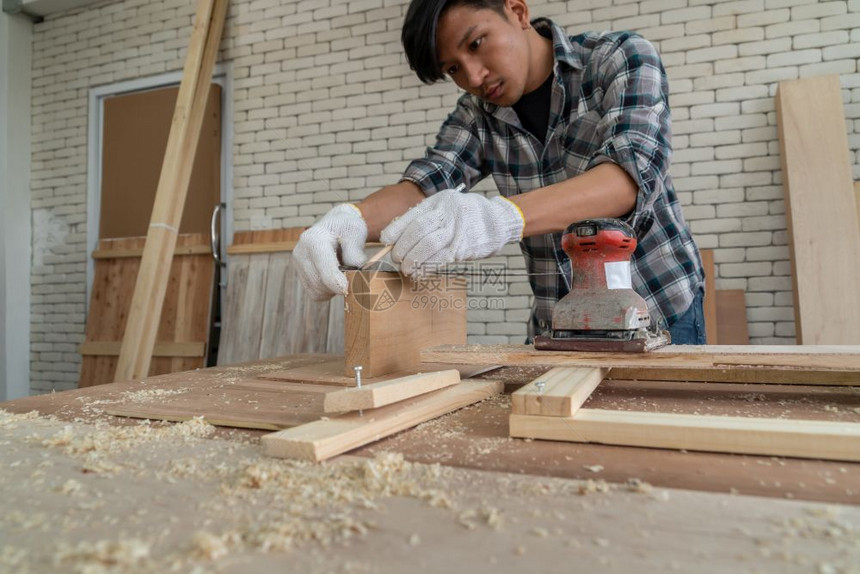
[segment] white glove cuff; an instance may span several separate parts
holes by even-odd
[[[505,235],[505,244],[509,243],[518,242],[523,239],[523,233],[525,225],[525,217],[518,205],[503,196],[496,196],[490,200],[498,206],[500,214],[504,215],[499,224],[500,231]]]

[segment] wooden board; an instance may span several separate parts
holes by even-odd
[[[460,371],[452,370],[441,371],[411,375],[369,385],[364,385],[360,388],[354,387],[327,393],[324,402],[324,412],[345,412],[376,408],[384,406],[456,384],[460,382]]]
[[[847,145],[842,93],[837,75],[779,82],[776,102],[795,302],[796,335],[798,344],[860,344],[860,300],[856,292],[860,279],[860,228],[853,190],[852,163]]]
[[[509,366],[527,366],[531,365],[597,367],[613,368],[612,376],[643,380],[663,380],[675,370],[682,374],[670,380],[686,380],[758,383],[860,385],[860,346],[690,346],[672,345],[647,353],[617,353],[538,351],[528,345],[443,345],[421,351],[421,361],[466,364],[495,364]]]
[[[355,386],[355,376],[344,376],[344,358],[337,358],[327,361],[285,370],[273,371],[259,375],[263,379],[300,382],[308,384],[320,384],[350,387]],[[367,385],[421,373],[452,369],[456,369],[460,374],[461,378],[469,378],[499,368],[495,365],[470,365],[446,363],[421,363],[417,367],[376,377],[367,377],[362,374],[362,379]]]
[[[503,384],[497,381],[468,381],[412,399],[359,414],[352,413],[326,420],[322,420],[263,436],[261,440],[265,454],[281,458],[291,458],[318,462],[366,444],[484,399],[501,392]]]
[[[180,342],[156,343],[153,353],[153,357],[201,357],[205,356],[205,342]],[[121,344],[119,341],[92,341],[83,343],[80,347],[78,351],[81,355],[108,356],[119,356]]]
[[[855,182],[854,186],[855,190],[855,199],[857,211],[858,219],[858,227],[860,227],[860,182]]]
[[[156,375],[205,367],[205,352],[197,351],[201,346],[205,350],[208,341],[214,283],[214,261],[208,253],[177,256],[173,260],[153,359],[150,365],[149,375]],[[140,265],[140,259],[123,256],[115,259],[107,257],[97,260],[88,315],[79,386],[83,387],[113,382],[119,353],[89,353],[93,344],[110,345],[112,349],[121,342],[131,302],[131,296]],[[121,253],[142,248],[144,237],[100,240],[99,249],[106,256],[116,250]],[[208,236],[201,234],[182,234],[177,241],[180,248],[208,246]],[[195,351],[190,354],[186,345],[194,345]]]
[[[170,269],[182,217],[214,65],[217,56],[227,10],[227,0],[199,0],[169,136],[141,262],[133,293],[115,380],[122,381],[146,376],[149,372],[168,285]]]
[[[516,414],[568,417],[573,416],[607,375],[609,369],[598,368],[558,367],[551,370],[534,380],[512,394],[512,412]]]
[[[703,248],[700,252],[705,275],[705,289],[703,302],[707,345],[718,345],[717,322],[716,275],[713,250]]]
[[[192,392],[164,397],[141,403],[129,401],[124,404],[110,405],[105,410],[109,415],[152,420],[182,421],[200,417],[212,425],[267,430],[279,430],[318,420],[322,412],[322,403],[325,392],[329,392],[331,388],[265,381],[239,379],[227,385],[212,385],[209,392]]]
[[[234,245],[250,248],[245,252],[234,254],[228,258],[228,276],[223,315],[222,339],[219,346],[218,365],[225,365],[302,353],[341,353],[343,349],[343,296],[324,302],[314,301],[304,289],[299,279],[290,251],[266,251],[253,248],[297,238],[303,227],[235,233]]]
[[[350,286],[345,305],[344,349],[345,357],[344,374],[350,377],[354,366],[361,365],[369,378],[416,367],[420,362],[421,349],[444,343],[466,343],[466,283],[453,277],[444,277],[434,282],[415,282],[397,273],[373,270],[348,272],[347,277]]]
[[[747,319],[747,310],[744,290],[715,290],[716,312],[718,316],[717,325],[717,340],[719,345],[749,345],[749,331]]]
[[[643,447],[681,449],[696,451],[719,452],[848,461],[860,461],[860,424],[823,421],[811,421],[662,413],[582,409],[573,417],[567,418],[512,414],[510,418],[510,435],[514,437]]]

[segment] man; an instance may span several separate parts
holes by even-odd
[[[417,274],[430,266],[491,256],[508,243],[520,241],[535,298],[529,329],[530,338],[550,328],[553,304],[570,290],[570,265],[560,246],[561,232],[572,222],[601,217],[623,218],[634,227],[639,243],[632,262],[633,288],[646,299],[653,319],[669,329],[676,344],[704,344],[702,301],[703,275],[699,254],[682,215],[668,171],[671,152],[667,81],[659,56],[649,42],[632,33],[591,33],[570,37],[548,19],[530,20],[526,0],[411,0],[401,38],[411,67],[425,84],[447,77],[466,92],[440,129],[435,146],[408,166],[400,182],[375,192],[358,204],[339,204],[302,235],[294,253],[302,281],[316,298],[347,292],[346,278],[338,269],[337,249],[346,265],[362,265],[366,239],[394,245],[391,256],[405,274]],[[490,174],[502,195],[494,198],[453,189],[463,184],[467,190]]]

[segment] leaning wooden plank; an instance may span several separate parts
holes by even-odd
[[[412,375],[369,385],[338,390],[325,394],[324,407],[324,412],[345,412],[382,407],[400,401],[414,397],[456,384],[460,382],[460,374],[458,370],[450,370]]]
[[[353,413],[326,420],[321,420],[261,437],[264,454],[276,457],[320,461],[380,439],[465,406],[481,401],[502,391],[503,383],[499,381],[480,380],[476,381],[464,381],[459,384],[413,399],[369,411],[364,411],[363,416]]]
[[[168,282],[168,272],[173,257],[201,127],[213,68],[217,55],[227,10],[227,0],[200,0],[198,6],[161,172],[143,254],[126,327],[115,379],[121,381],[148,376],[149,369]]]
[[[824,421],[772,419],[702,415],[637,412],[591,409],[580,409],[576,416],[568,418],[512,414],[510,418],[510,436],[514,437],[657,448],[682,449],[688,450],[849,461],[860,461],[860,423],[847,423]]]
[[[784,371],[788,380],[796,380],[800,373],[809,378],[808,384],[860,385],[860,345],[813,346],[688,346],[672,345],[647,353],[617,353],[538,351],[528,345],[444,345],[422,350],[422,362],[444,362],[458,364],[496,364],[508,366],[568,366],[622,368],[630,370],[625,378],[649,380],[649,371],[654,370],[662,375],[654,380],[663,380],[667,371],[677,369],[687,373],[702,372],[701,378],[689,379],[670,377],[674,380],[708,380],[712,373],[722,382],[737,382],[786,383],[778,376]]]
[[[776,103],[794,295],[796,337],[799,344],[860,344],[860,302],[855,289],[860,282],[860,230],[854,198],[852,167],[847,141],[842,92],[837,75],[780,82],[776,94]]]
[[[573,416],[605,377],[610,370],[603,368],[575,367],[557,367],[537,378],[512,394],[512,412],[518,414],[566,417]]]
[[[716,311],[719,317],[717,328],[717,343],[721,345],[749,345],[749,333],[745,292],[739,289],[730,290],[715,290]]]
[[[420,362],[420,349],[443,343],[466,343],[466,297],[465,280],[446,276],[433,281],[415,282],[397,273],[371,270],[348,272],[349,291],[346,297],[344,334],[345,376],[351,376],[353,367],[361,365],[366,376],[373,377],[404,370],[417,366]]]
[[[717,327],[718,323],[716,297],[716,284],[714,254],[713,250],[709,249],[701,249],[700,253],[703,265],[705,276],[705,287],[703,304],[707,344],[712,345],[718,344]]]

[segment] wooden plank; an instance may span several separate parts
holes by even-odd
[[[860,385],[860,346],[731,346],[688,346],[672,345],[647,353],[617,353],[538,351],[528,345],[444,345],[420,351],[423,362],[465,364],[494,364],[508,366],[567,366],[613,368],[613,377],[621,377],[616,369],[627,369],[623,378],[651,380],[650,371],[655,373],[654,380],[666,380],[667,373],[676,370],[684,375],[668,377],[672,380],[686,380],[757,383],[779,383]],[[800,377],[809,382],[798,382]]]
[[[613,367],[606,379],[613,380],[630,380],[680,382],[739,383],[754,384],[778,384],[820,386],[860,386],[860,375],[855,371],[826,370],[822,371],[764,367],[746,368],[741,365],[726,365],[721,368],[695,368],[691,369],[675,368],[662,369],[656,368],[635,368]]]
[[[91,255],[93,259],[140,258],[143,253],[143,247],[135,249],[117,250],[99,250],[93,251]],[[180,246],[178,244],[174,252],[174,256],[187,255],[211,254],[211,246],[207,245],[194,245]]]
[[[325,350],[327,354],[343,355],[344,351],[344,330],[345,310],[344,312],[345,301],[343,295],[337,295],[331,299],[330,304],[328,325]]]
[[[858,227],[860,227],[860,182],[854,182],[855,196],[855,201],[857,210],[858,222]]]
[[[205,354],[205,342],[162,342],[156,343],[153,353],[154,356],[163,357],[203,357]],[[121,344],[121,341],[88,341],[80,345],[78,352],[82,355],[101,356],[119,356]]]
[[[279,242],[260,243],[248,244],[235,244],[227,248],[227,255],[253,254],[268,253],[291,252],[295,247],[298,241],[283,241]]]
[[[227,0],[199,0],[186,61],[175,110],[146,241],[125,332],[115,380],[121,381],[144,377],[148,374],[167,288],[170,264],[172,260],[196,151],[213,68],[217,55],[227,10]]]
[[[466,339],[466,300],[465,283],[453,277],[438,278],[435,283],[427,282],[417,283],[399,274],[373,270],[347,272],[350,288],[345,305],[345,327],[344,331],[345,375],[350,376],[354,366],[361,365],[369,378],[414,367],[420,362],[420,349],[443,343],[464,343]]]
[[[824,421],[771,419],[721,416],[639,412],[593,409],[580,409],[576,416],[567,418],[514,414],[510,415],[510,436],[514,437],[629,446],[806,458],[847,461],[860,461],[860,424]]]
[[[341,358],[280,371],[273,371],[261,374],[260,378],[270,380],[302,382],[309,384],[321,384],[351,387],[355,385],[355,376],[344,376],[344,360]],[[365,384],[373,384],[398,378],[426,372],[457,369],[462,380],[499,368],[495,365],[470,365],[446,363],[421,363],[416,367],[376,377],[361,376]]]
[[[705,289],[703,302],[707,344],[712,345],[718,344],[718,335],[717,326],[718,322],[717,311],[716,288],[716,275],[713,250],[703,248],[700,252],[705,275]]]
[[[715,290],[716,312],[719,317],[717,325],[717,343],[723,345],[749,345],[749,332],[747,318],[747,310],[744,290]]]
[[[314,422],[261,437],[264,453],[270,456],[315,461],[321,461],[364,445],[468,405],[478,402],[501,392],[503,385],[500,381],[468,381],[409,400],[364,412],[362,417],[356,412],[329,419]]]
[[[796,335],[798,344],[860,344],[860,301],[855,289],[860,282],[860,226],[854,198],[852,164],[847,144],[842,93],[837,75],[779,82],[776,102],[795,304]]]
[[[326,394],[324,402],[324,412],[345,412],[382,407],[400,401],[424,394],[459,383],[460,379],[460,372],[453,369],[444,371],[411,375],[373,384],[343,389]]]
[[[526,385],[512,394],[512,412],[518,414],[564,417],[571,417],[576,413],[608,373],[609,369],[598,368],[558,367],[551,370]]]
[[[259,359],[260,344],[262,333],[263,311],[265,303],[269,257],[268,253],[232,258],[228,268],[228,284],[222,313],[223,323],[217,361],[218,365],[227,365]]]
[[[286,240],[284,241],[278,241],[255,243],[243,243],[239,244],[235,243],[227,249],[228,255],[271,253],[289,252],[293,251],[298,241],[296,240]],[[371,242],[367,244],[367,248],[379,246],[383,244]]]

